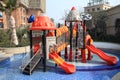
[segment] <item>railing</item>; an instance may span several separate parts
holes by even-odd
[[[40,53],[36,53],[38,54],[34,57],[37,59],[34,60],[33,58],[34,62],[33,60],[34,64],[33,66],[33,63],[30,63],[30,70],[33,71],[33,70],[40,60],[42,56],[41,55],[43,54],[39,54],[42,52],[38,52]]]
[[[26,56],[24,58],[22,62],[22,67],[21,65],[22,72],[26,67],[33,59],[36,55],[40,54],[40,49],[39,49],[34,56],[30,59],[30,54],[26,54]]]
[[[30,58],[30,53],[26,53],[26,54],[22,60],[22,65],[20,67],[22,70],[26,65],[27,64],[28,64],[31,59]]]

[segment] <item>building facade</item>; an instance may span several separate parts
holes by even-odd
[[[109,0],[89,0],[89,2],[87,6],[85,7],[84,8],[84,12],[87,13],[95,13],[96,14],[101,11],[105,11],[111,8],[112,6],[111,7],[108,1]],[[88,20],[90,21],[86,21],[86,25],[88,30],[90,30],[96,27],[93,20]],[[94,19],[94,16],[93,17]]]
[[[106,10],[110,9],[112,7],[108,4],[101,4],[97,5],[89,6],[85,7],[85,12],[96,12]]]
[[[120,5],[117,5],[117,6],[110,8],[112,9],[107,10],[107,12],[108,18],[106,22],[107,24],[107,34],[110,35],[115,35],[117,31],[118,30],[115,30],[116,27],[120,27]]]
[[[110,9],[112,6],[110,6],[108,1],[106,0],[89,0],[88,6],[84,7],[84,12],[96,12]]]
[[[116,27],[120,27],[120,5],[114,6],[115,7],[110,6],[108,1],[106,0],[89,0],[88,6],[84,7],[84,12],[88,13],[92,12],[96,12],[103,11],[103,10],[107,12],[108,19],[106,21],[106,31],[107,35],[115,35],[117,31]],[[88,29],[92,29],[92,27],[93,26],[94,26],[92,23],[93,22],[90,22],[91,24],[88,25],[91,26],[90,28],[89,26]]]
[[[16,9],[16,10],[12,12],[12,16],[15,18],[16,24],[15,22],[17,28],[18,27],[24,27],[28,25],[27,21],[27,17],[28,19],[30,15],[33,14],[34,14],[36,18],[38,16],[42,13],[45,13],[46,11],[46,0],[18,0],[17,4],[23,6]],[[8,28],[6,22],[6,16],[4,12],[0,12],[0,29],[7,29]]]
[[[34,16],[36,17],[40,15],[41,13],[45,13],[46,11],[46,0],[29,0],[29,4],[28,15],[29,16],[32,14],[36,15]]]
[[[4,12],[0,12],[0,29],[4,29],[2,28],[6,29],[7,28],[6,25],[7,27],[6,23],[5,19],[6,21],[6,16]]]
[[[105,23],[106,23],[106,28],[105,26],[106,30],[106,34],[109,35],[115,35],[116,33],[115,27],[119,25],[120,23],[120,5],[114,7],[110,6],[109,2],[106,0],[89,0],[88,6],[86,7],[84,7],[84,12],[88,13],[95,12],[96,12],[96,14],[101,11],[103,11],[107,12],[107,16],[108,18]],[[89,25],[88,23],[89,27],[88,28],[89,30],[93,28],[94,27],[97,27],[95,26],[94,26],[93,21],[89,22],[88,20]]]

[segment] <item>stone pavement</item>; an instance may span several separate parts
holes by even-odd
[[[120,72],[118,73],[114,76],[113,76],[112,80],[120,80]]]
[[[0,61],[1,61],[13,55],[14,54],[7,54],[1,50],[0,53]]]
[[[19,54],[29,52],[30,50],[29,46],[24,46],[26,47],[22,47],[10,48],[0,48],[0,61],[4,60],[5,59],[14,55],[15,54]]]

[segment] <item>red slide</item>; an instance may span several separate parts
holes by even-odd
[[[109,65],[113,65],[117,63],[117,61],[116,57],[109,55],[106,54],[102,51],[96,48],[95,46],[91,45],[87,45],[87,47],[86,45],[87,49],[99,56],[99,57],[105,61],[107,61],[105,62]]]
[[[49,57],[55,61],[57,65],[58,65],[68,74],[74,73],[76,71],[76,67],[74,65],[70,64],[69,64],[62,59],[58,54],[54,53],[50,53],[49,56]]]

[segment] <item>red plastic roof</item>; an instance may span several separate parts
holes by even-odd
[[[56,29],[53,22],[48,18],[50,17],[44,16],[39,16],[39,18],[38,16],[32,24],[32,28],[31,26],[30,30],[55,30]]]
[[[77,9],[73,6],[71,9],[72,10],[70,11],[75,10]]]

